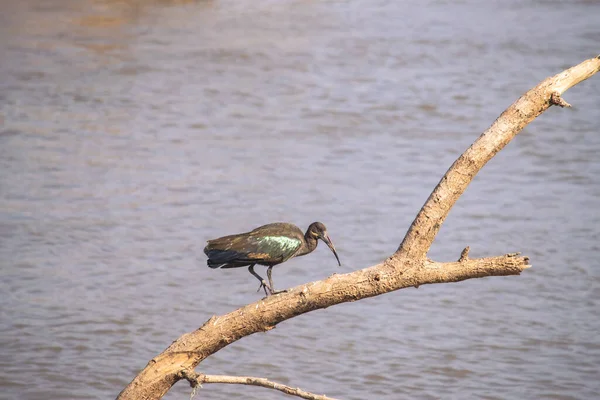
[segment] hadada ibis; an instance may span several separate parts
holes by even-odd
[[[249,272],[261,282],[259,289],[263,288],[267,296],[277,293],[274,288],[271,274],[273,266],[284,262],[293,257],[302,256],[312,252],[316,249],[319,239],[323,241],[331,250],[341,266],[336,250],[327,233],[325,225],[319,222],[313,222],[308,228],[305,234],[295,225],[287,223],[272,223],[257,228],[249,232],[226,236],[208,241],[204,251],[208,258],[207,265],[211,268],[233,268],[249,266]],[[256,263],[268,267],[267,271],[268,283],[253,270]]]

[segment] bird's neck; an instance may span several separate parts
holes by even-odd
[[[298,254],[298,256],[304,255],[310,253],[316,249],[317,248],[318,240],[313,237],[307,232],[304,236],[304,242],[301,250]]]

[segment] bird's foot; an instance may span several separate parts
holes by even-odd
[[[275,292],[268,283],[264,280],[262,280],[260,285],[258,289],[257,288],[257,292],[261,290],[262,289],[264,289],[266,297],[271,295],[276,293]]]
[[[277,294],[286,293],[288,292],[288,289],[285,289],[281,290],[273,290],[272,293],[273,295]]]

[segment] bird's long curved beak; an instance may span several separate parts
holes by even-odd
[[[327,245],[331,250],[336,258],[337,262],[338,260],[338,265],[341,266],[341,263],[339,259],[338,255],[334,246],[332,242],[327,233],[324,233],[322,239]]]

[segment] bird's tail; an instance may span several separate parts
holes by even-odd
[[[206,253],[208,257],[207,263],[208,267],[215,269],[218,268],[232,268],[238,266],[230,263],[240,256],[238,253],[233,251],[212,250],[208,250]]]

